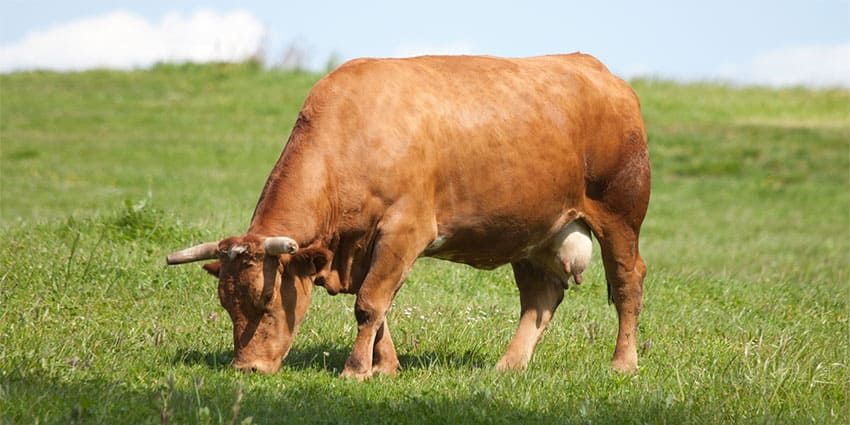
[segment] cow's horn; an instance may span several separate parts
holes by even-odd
[[[298,251],[298,245],[296,241],[288,237],[284,237],[269,237],[264,240],[264,248],[266,253],[270,255],[293,254]]]
[[[167,256],[166,260],[168,265],[174,265],[216,258],[218,257],[218,242],[207,242],[189,248],[174,252]]]

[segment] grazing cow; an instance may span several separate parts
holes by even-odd
[[[425,255],[488,269],[511,263],[519,290],[521,315],[516,333],[496,368],[525,369],[544,330],[563,297],[570,276],[578,283],[591,258],[591,230],[600,243],[610,300],[616,307],[620,324],[611,366],[623,372],[637,369],[636,331],[646,267],[639,253],[638,238],[650,197],[650,168],[644,127],[634,91],[592,56],[576,53],[518,59],[477,56],[427,56],[404,59],[362,59],[350,61],[319,81],[310,91],[283,151],[266,182],[246,234],[181,250],[168,256],[168,265],[215,258],[203,268],[219,278],[218,297],[233,320],[234,366],[247,371],[277,372],[305,315],[314,285],[322,286],[331,294],[356,293],[357,335],[341,376],[364,379],[376,372],[394,374],[399,365],[386,317],[392,301],[416,259]]]

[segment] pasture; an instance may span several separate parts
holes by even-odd
[[[173,249],[244,232],[265,179],[284,145],[304,96],[320,75],[265,70],[250,64],[161,66],[148,71],[62,74],[37,72],[0,75],[0,353],[0,423],[435,423],[848,423],[850,199],[850,92],[843,90],[736,88],[713,84],[680,84],[649,80],[634,81],[647,125],[653,166],[653,195],[640,246],[649,268],[640,327],[640,372],[626,377],[608,370],[616,333],[616,312],[608,305],[598,246],[584,283],[569,289],[526,373],[497,373],[493,369],[515,329],[520,304],[509,267],[487,272],[436,260],[420,260],[398,295],[389,316],[403,369],[398,376],[359,383],[337,379],[354,338],[353,297],[315,291],[310,311],[281,372],[271,376],[243,374],[227,366],[232,357],[231,323],[215,294],[216,282],[196,265],[166,269],[163,257]]]

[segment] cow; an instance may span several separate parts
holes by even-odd
[[[619,328],[611,365],[617,371],[630,372],[637,370],[637,330],[646,268],[637,243],[650,198],[650,167],[646,135],[638,99],[632,88],[591,55],[575,53],[524,58],[500,58],[488,56],[427,56],[399,59],[358,59],[347,62],[317,82],[307,96],[285,146],[263,188],[246,234],[177,251],[167,257],[168,265],[215,259],[202,267],[218,278],[218,296],[233,321],[234,366],[245,371],[276,372],[287,355],[308,307],[313,287],[322,286],[329,294],[354,294],[357,335],[340,376],[363,380],[377,373],[395,375],[399,365],[387,318],[388,309],[417,258],[434,257],[485,269],[511,264],[519,292],[520,318],[516,332],[495,368],[501,370],[526,369],[536,345],[564,295],[570,277],[578,284],[590,260],[593,234],[600,246],[610,302],[616,307]]]

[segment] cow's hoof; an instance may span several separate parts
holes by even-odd
[[[528,360],[520,358],[515,358],[511,356],[506,355],[501,358],[495,367],[497,371],[521,371],[526,369],[528,364]]]
[[[380,374],[390,376],[395,376],[399,368],[399,363],[397,362],[391,363],[389,362],[385,364],[377,364],[373,365],[372,372],[374,374]]]
[[[611,368],[615,371],[621,373],[628,374],[632,374],[638,372],[637,362],[634,360],[626,360],[614,359],[611,363]]]
[[[361,382],[368,379],[372,377],[372,372],[371,370],[363,372],[351,370],[352,369],[344,369],[340,375],[340,378],[347,379],[351,379],[356,380]]]

